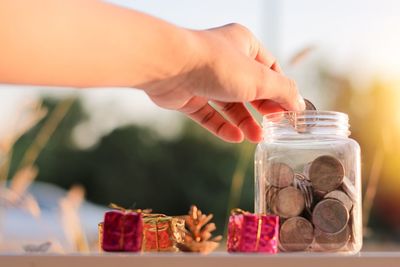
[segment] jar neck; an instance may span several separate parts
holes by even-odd
[[[350,135],[348,119],[348,115],[344,113],[331,111],[324,111],[307,110],[303,111],[287,111],[268,114],[263,117],[263,128],[264,140],[267,140],[283,138],[315,138],[316,135],[329,136],[347,137]]]

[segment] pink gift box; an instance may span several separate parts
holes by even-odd
[[[279,217],[274,215],[260,215],[243,212],[245,213],[231,215],[229,219],[227,247],[228,252],[254,252],[273,253],[277,253],[278,247],[279,223]]]
[[[141,250],[142,242],[142,228],[143,230],[142,214],[140,213],[128,211],[119,211],[110,211],[106,212],[104,217],[103,232],[102,241],[101,246],[104,251],[125,251],[136,252]]]

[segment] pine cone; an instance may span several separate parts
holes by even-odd
[[[190,252],[198,252],[206,254],[211,252],[216,249],[219,245],[219,241],[221,241],[222,237],[221,235],[212,238],[212,233],[216,228],[215,224],[210,222],[213,217],[212,213],[208,215],[203,214],[196,206],[192,205],[188,215],[184,216],[186,232],[185,237],[185,242],[177,245],[181,251]]]

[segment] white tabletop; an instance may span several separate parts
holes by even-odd
[[[250,267],[266,267],[270,266],[275,267],[314,267],[312,266],[325,267],[331,266],[340,267],[354,267],[358,266],[367,267],[371,266],[378,267],[400,267],[400,252],[364,252],[354,255],[320,254],[298,253],[269,255],[253,254],[229,254],[225,252],[218,252],[207,255],[191,254],[180,253],[178,254],[168,253],[161,253],[155,254],[149,253],[141,254],[119,253],[85,254],[69,254],[65,255],[47,254],[0,254],[0,267],[30,267],[34,266],[49,267],[85,267],[89,266],[102,267],[107,267],[142,266],[147,267],[154,266],[173,267],[187,266],[212,267],[210,266],[227,267],[243,266]]]

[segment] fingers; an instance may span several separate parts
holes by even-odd
[[[300,95],[298,91],[297,87],[294,81],[281,74],[276,71],[267,68],[261,64],[256,65],[257,80],[256,83],[256,99],[253,100],[269,99],[274,101],[281,105],[284,109],[289,110],[305,110],[305,104],[303,99]]]
[[[212,106],[208,104],[208,101],[203,98],[198,97],[194,97],[184,106],[179,110],[186,114],[186,115],[206,129],[223,140],[228,142],[237,143],[243,141],[243,134],[239,128],[227,120],[216,110]]]
[[[276,102],[266,99],[268,100],[256,100],[249,103],[259,112],[259,113],[263,115],[271,113],[284,111],[284,109]]]
[[[217,101],[213,101],[221,110],[222,113],[227,116],[228,119],[241,130],[247,139],[252,142],[257,142],[261,141],[262,137],[262,132],[261,128],[249,111],[243,103],[228,103]]]

